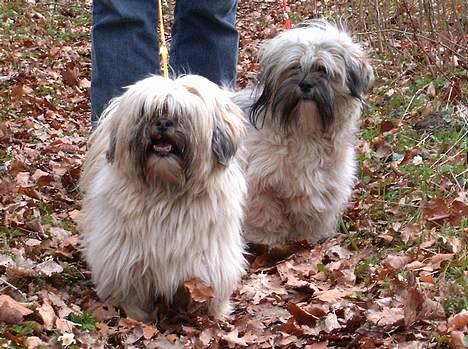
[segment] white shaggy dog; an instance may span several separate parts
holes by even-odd
[[[296,239],[306,239],[313,243],[336,234],[338,219],[351,194],[356,172],[355,146],[355,135],[358,129],[363,95],[373,81],[373,71],[362,48],[344,31],[324,21],[317,20],[297,28],[283,32],[264,44],[260,52],[260,69],[259,84],[254,91],[240,91],[233,100],[248,113],[253,125],[245,141],[247,152],[247,174],[249,191],[245,227],[247,240],[257,243],[273,244]]]
[[[90,140],[89,150],[83,168],[81,187],[83,194],[83,207],[80,221],[84,254],[99,296],[121,306],[130,317],[143,320],[153,320],[159,299],[171,302],[175,293],[188,278],[197,277],[214,289],[214,297],[209,303],[210,313],[219,319],[230,313],[230,296],[244,272],[245,264],[241,231],[246,183],[235,152],[245,129],[240,110],[221,89],[206,79],[196,75],[188,75],[172,80],[154,76],[133,84],[121,97],[114,100],[106,110]]]

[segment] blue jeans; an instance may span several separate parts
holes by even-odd
[[[92,55],[92,72],[91,93],[92,121],[93,127],[110,99],[121,94],[124,87],[150,75],[160,73],[159,50],[159,42],[156,30],[158,22],[157,0],[93,0]],[[170,68],[174,75],[189,73],[202,75],[219,85],[224,84],[230,87],[235,85],[239,36],[235,26],[235,20],[238,0],[177,0],[174,12],[174,24],[172,28],[172,40],[170,52]]]

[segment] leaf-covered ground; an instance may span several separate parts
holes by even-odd
[[[364,114],[359,146],[360,178],[341,225],[343,235],[315,246],[304,244],[278,246],[269,251],[253,246],[250,270],[233,296],[236,310],[231,321],[216,323],[201,313],[195,316],[173,314],[156,324],[143,324],[128,318],[112,305],[100,303],[93,290],[89,274],[77,250],[78,236],[75,221],[81,207],[77,183],[89,133],[90,41],[90,10],[88,0],[53,2],[0,1],[0,347],[11,348],[183,348],[461,348],[468,343],[468,311],[467,201],[466,192],[467,164],[467,73],[460,67],[453,67],[448,74],[431,74],[417,61],[402,67],[390,67],[384,60],[374,57],[378,78]],[[280,1],[244,1],[240,3],[238,24],[241,32],[239,71],[239,87],[253,83],[257,72],[256,52],[260,43],[283,29]],[[290,1],[292,20],[297,21],[309,17],[310,3],[302,1]],[[188,289],[193,299],[201,302],[209,296],[199,285],[189,284]]]

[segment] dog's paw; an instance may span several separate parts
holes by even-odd
[[[230,314],[232,313],[233,309],[233,307],[230,301],[231,300],[225,300],[221,301],[216,299],[209,301],[209,314],[214,318],[217,320],[226,320],[230,318]]]

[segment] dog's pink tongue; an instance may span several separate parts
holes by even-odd
[[[165,153],[169,153],[171,151],[172,147],[172,145],[167,143],[162,143],[153,146],[156,152]]]

